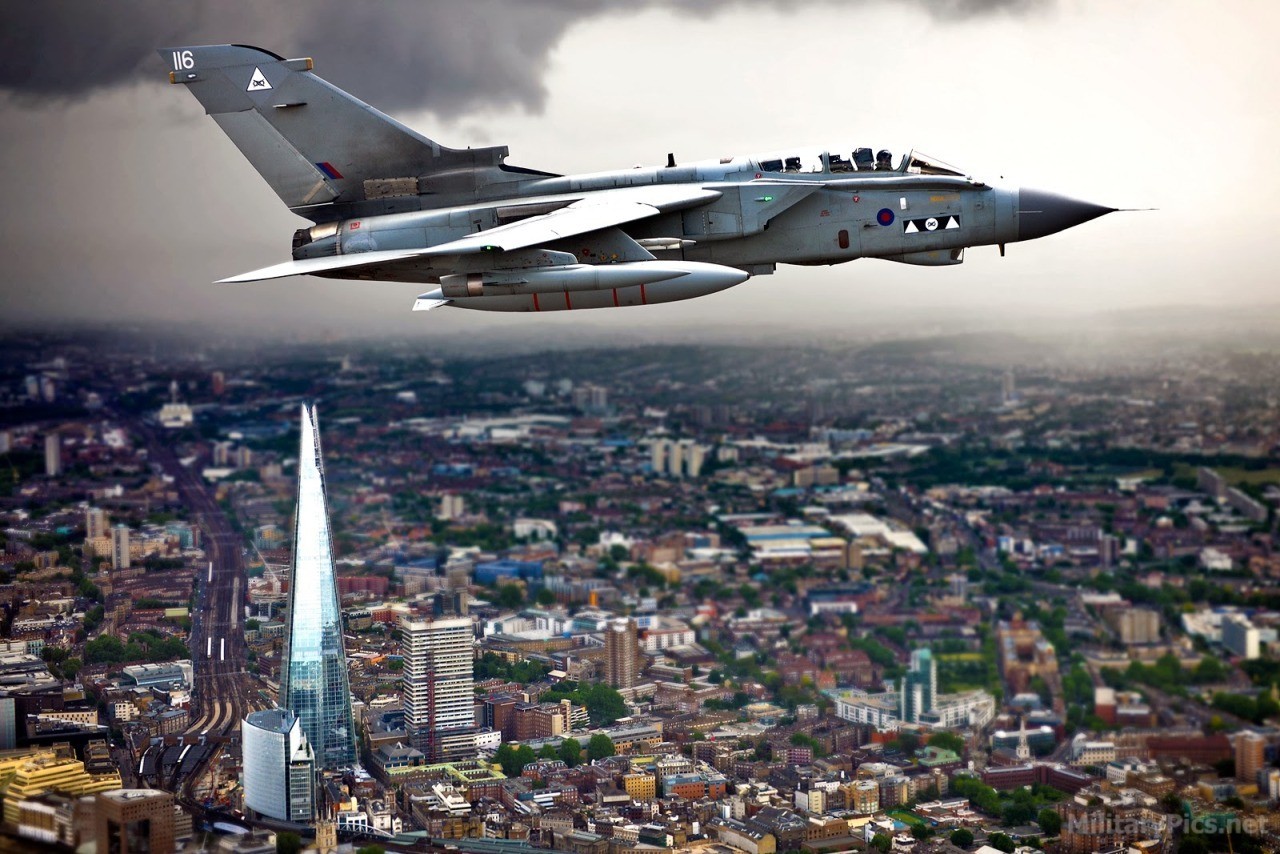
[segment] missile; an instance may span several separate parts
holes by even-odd
[[[212,638],[210,635],[207,639],[207,645],[206,658],[212,658]]]
[[[210,560],[208,570],[208,576],[207,581],[210,582],[212,581],[213,564]]]
[[[434,307],[445,302],[464,308],[498,311],[551,311],[654,304],[688,299],[720,291],[741,283],[750,275],[737,268],[701,262],[669,261],[649,261],[614,265],[578,265],[550,270],[522,271],[516,276],[509,277],[503,274],[476,274],[442,277],[442,288],[420,295],[414,309]]]
[[[732,269],[696,262],[639,261],[628,263],[603,265],[573,264],[549,268],[448,275],[441,278],[441,293],[446,298],[456,298],[602,290],[646,285],[691,276],[701,280]]]
[[[225,638],[220,638],[220,661],[225,661]]]

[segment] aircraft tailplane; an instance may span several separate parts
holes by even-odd
[[[170,68],[170,81],[187,87],[289,208],[318,222],[342,217],[341,206],[372,212],[364,201],[384,209],[397,207],[396,199],[433,191],[427,185],[430,174],[481,166],[498,166],[507,152],[506,148],[450,149],[421,135],[312,73],[311,59],[287,59],[259,48],[239,44],[162,48],[159,54]]]

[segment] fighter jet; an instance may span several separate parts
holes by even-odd
[[[171,83],[186,86],[288,207],[315,224],[294,232],[291,261],[221,280],[242,283],[296,275],[436,284],[412,306],[417,311],[445,306],[490,311],[554,311],[658,304],[708,295],[775,271],[777,264],[832,265],[867,257],[926,267],[961,264],[966,247],[1035,240],[1116,210],[1049,192],[990,184],[915,150],[899,158],[867,147],[805,148],[679,164],[670,154],[664,166],[564,176],[508,164],[506,146],[454,149],[421,135],[313,74],[312,59],[288,59],[249,45],[161,48]]]

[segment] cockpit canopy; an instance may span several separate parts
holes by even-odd
[[[801,148],[761,155],[752,158],[761,173],[792,174],[878,172],[966,177],[967,173],[941,160],[914,150],[901,158],[895,166],[891,152],[884,149],[877,151],[863,147],[859,148],[833,148],[825,150],[814,148]]]

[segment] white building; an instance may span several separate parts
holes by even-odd
[[[880,730],[896,730],[901,722],[899,717],[900,699],[898,692],[891,691],[872,694],[858,689],[853,689],[834,696],[837,716],[855,723],[870,725]]]
[[[1069,764],[1075,767],[1087,767],[1091,766],[1104,767],[1116,759],[1116,745],[1109,741],[1090,741],[1085,734],[1081,733],[1072,740],[1071,747],[1071,760]]]
[[[1224,647],[1237,656],[1247,659],[1257,659],[1260,655],[1260,632],[1247,617],[1241,614],[1227,614],[1223,616],[1221,627],[1221,636]]]
[[[313,821],[315,786],[315,765],[313,752],[302,729],[300,719],[287,709],[273,709],[251,713],[243,722],[242,733],[244,802],[247,807],[262,815],[285,821],[309,823]]]
[[[994,719],[996,712],[995,698],[984,690],[977,689],[960,693],[939,695],[932,710],[920,716],[920,723],[936,728],[946,729],[959,728],[983,728]]]

